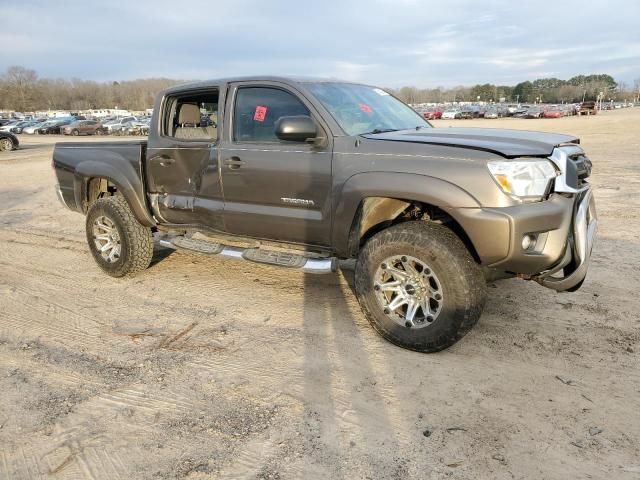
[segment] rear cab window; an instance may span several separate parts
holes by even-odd
[[[164,113],[162,125],[162,135],[182,141],[204,141],[215,142],[218,138],[218,112],[219,90],[208,90],[203,92],[192,92],[169,96],[165,102]]]

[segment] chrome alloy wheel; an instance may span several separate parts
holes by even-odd
[[[0,140],[0,151],[9,151],[13,149],[13,143],[10,138],[3,138],[1,139]]]
[[[430,325],[436,320],[442,309],[443,303],[443,294],[440,282],[430,267],[420,260],[411,256],[400,255],[386,258],[379,266],[374,277],[374,288],[377,299],[385,314],[395,322],[408,328],[422,328]]]
[[[105,216],[99,216],[94,220],[92,230],[95,247],[103,258],[108,263],[114,263],[120,258],[121,252],[121,242],[119,233],[113,221]]]

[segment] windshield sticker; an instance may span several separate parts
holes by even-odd
[[[369,105],[365,104],[359,104],[359,108],[362,112],[370,114],[374,112],[373,111],[371,107]]]
[[[375,88],[372,90],[378,94],[378,95],[385,96],[389,96],[389,93],[379,88]]]
[[[265,118],[267,114],[267,107],[258,105],[259,106],[256,106],[253,118],[254,121],[260,122],[264,122]]]

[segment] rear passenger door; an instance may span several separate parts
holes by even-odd
[[[207,89],[207,90],[182,92],[167,96],[162,103],[159,131],[151,132],[147,157],[146,167],[151,204],[154,211],[162,223],[202,226],[218,230],[223,230],[222,216],[223,204],[221,187],[219,177],[217,151],[217,122],[212,119],[217,118],[219,95],[219,89]]]
[[[98,122],[85,120],[81,122],[81,132],[87,134],[94,133],[96,123]]]
[[[225,121],[220,150],[222,179],[224,190],[224,220],[227,231],[234,234],[304,244],[328,246],[330,241],[332,139],[328,128],[309,101],[293,87],[275,82],[239,82],[231,86],[226,103],[227,120],[231,113],[231,121]],[[304,142],[280,141],[275,134],[275,124],[280,117],[308,115],[317,123],[318,135],[327,139],[321,145]]]

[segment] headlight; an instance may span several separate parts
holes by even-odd
[[[553,164],[549,160],[533,159],[526,160],[502,161],[492,161],[488,163],[488,167],[492,175],[500,187],[504,192],[521,200],[528,201],[540,200],[547,191],[550,181],[555,178],[558,174]]]

